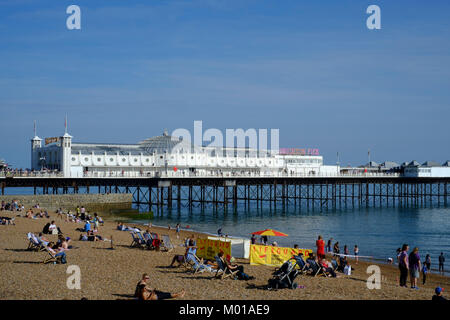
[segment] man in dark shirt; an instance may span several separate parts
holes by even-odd
[[[440,287],[437,287],[435,290],[435,294],[432,298],[432,301],[446,301],[447,299],[442,296],[442,291],[444,290]]]
[[[444,272],[444,266],[445,258],[443,254],[443,253],[442,251],[439,257],[439,272],[445,273]]]

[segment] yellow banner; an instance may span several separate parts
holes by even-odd
[[[250,264],[253,265],[281,266],[284,262],[292,258],[293,255],[297,255],[302,252],[305,259],[310,255],[308,254],[314,252],[310,249],[296,249],[292,248],[280,247],[257,245],[250,245]]]
[[[214,258],[220,251],[224,252],[224,257],[230,260],[231,256],[231,242],[229,241],[227,242],[218,240],[202,239],[197,239],[197,251],[196,253],[198,257],[206,259],[214,260]]]

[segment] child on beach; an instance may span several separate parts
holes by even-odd
[[[180,229],[180,225],[179,222],[176,226],[176,235],[177,239],[179,239]]]
[[[427,264],[426,266],[425,262],[422,268],[423,281],[423,285],[425,285],[426,281],[426,277],[428,272]]]
[[[349,253],[348,246],[346,245],[344,245],[344,253],[345,255],[349,255]]]
[[[357,245],[354,246],[355,263],[356,264],[358,264],[358,262],[359,256],[358,258],[359,253],[359,249]]]

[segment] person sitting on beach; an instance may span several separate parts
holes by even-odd
[[[58,230],[56,224],[55,226],[55,221],[51,221],[50,225],[48,226],[48,230],[50,234],[57,234]]]
[[[250,280],[254,279],[254,277],[244,273],[244,266],[234,263],[235,259],[234,257],[231,257],[229,261],[225,258],[224,259],[224,255],[223,251],[220,251],[218,255],[219,258],[226,267],[232,272],[237,270],[238,271],[236,274],[239,280]]]
[[[83,231],[86,232],[92,231],[91,230],[91,225],[89,221],[90,220],[86,220]]]
[[[150,233],[150,229],[146,229],[145,233],[143,233],[143,237],[146,242],[146,244],[148,248],[152,248],[153,246],[153,240],[154,240],[151,231]]]
[[[34,212],[30,209],[29,209],[26,214],[25,217],[27,218],[31,218],[29,219],[34,218],[33,213]]]
[[[57,247],[60,247],[66,250],[70,249],[69,242],[72,240],[68,237],[66,238],[61,234],[59,235],[58,236]]]
[[[38,235],[38,241],[43,244],[47,246],[48,246],[48,245],[50,241],[46,238],[44,237],[42,232],[41,231]]]
[[[332,267],[332,264],[329,262],[324,258],[323,258],[319,261],[319,265],[323,268],[324,273],[329,275],[332,277],[336,278],[337,276]]]
[[[79,239],[79,241],[88,241],[88,236],[81,233]]]
[[[66,261],[66,256],[65,249],[60,247],[56,247],[56,245],[52,242],[50,242],[48,246],[48,249],[56,258],[60,257],[60,260],[62,264],[65,264],[67,260]]]
[[[128,231],[132,229],[126,226],[121,222],[118,222],[117,229],[117,230],[122,231]]]
[[[149,278],[148,274],[143,274],[142,278],[137,284],[134,296],[140,300],[160,300],[176,298],[180,297],[180,298],[184,297],[185,293],[184,289],[177,293],[171,293],[159,291],[154,288],[150,288],[148,284]]]
[[[185,261],[185,255],[181,255],[177,254],[173,257],[171,264],[170,263],[169,267],[174,267],[174,263],[176,262],[178,263],[177,267],[180,267]]]
[[[102,236],[98,235],[97,234],[96,236],[92,230],[87,232],[88,241],[103,241],[103,240]]]
[[[189,239],[189,243],[188,241],[189,246],[196,246],[195,236],[193,233]]]

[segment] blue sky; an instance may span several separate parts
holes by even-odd
[[[0,0],[0,156],[16,167],[30,167],[29,141],[33,134],[33,119],[38,121],[38,134],[41,138],[63,134],[65,113],[69,118],[69,130],[75,141],[132,143],[161,133],[165,127],[171,131],[177,128],[193,129],[193,120],[202,120],[204,129],[249,128],[280,128],[280,147],[318,147],[326,163],[335,163],[338,151],[342,165],[367,163],[367,150],[371,149],[371,159],[375,161],[435,160],[441,162],[450,158],[448,123],[450,116],[450,34],[449,1],[384,1],[298,1],[167,0],[129,1],[55,0],[50,1],[20,0],[12,1]],[[73,3],[79,5],[82,13],[81,30],[68,31],[66,27],[66,8]],[[373,3],[381,7],[382,30],[368,30],[366,8]]]

